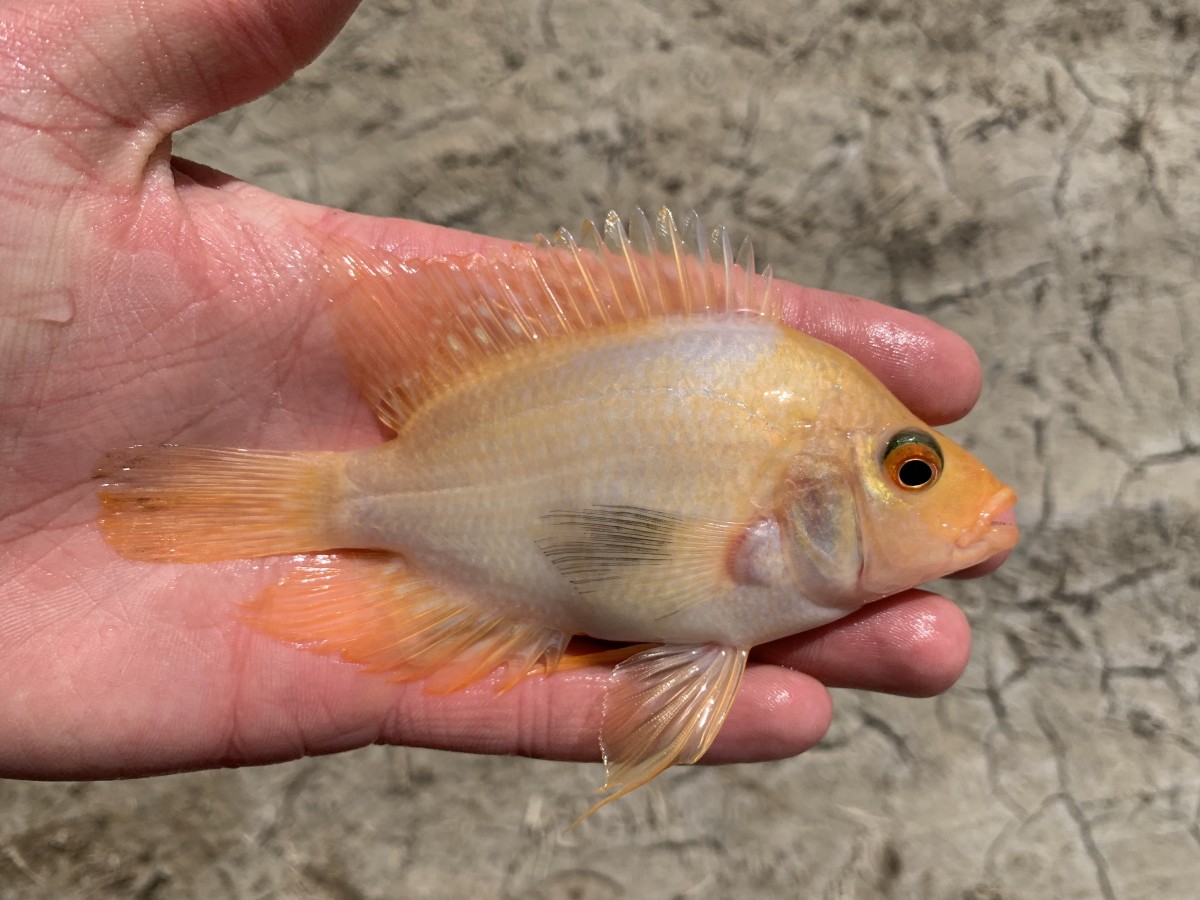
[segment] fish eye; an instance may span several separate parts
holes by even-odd
[[[941,450],[933,436],[922,431],[906,430],[898,433],[889,441],[883,456],[884,469],[897,487],[907,491],[923,490],[933,485],[938,479],[945,462]]]

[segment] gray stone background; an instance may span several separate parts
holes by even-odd
[[[267,768],[100,784],[0,783],[0,898],[660,898],[1194,898],[1200,890],[1200,672],[1196,605],[1200,592],[1200,242],[1200,8],[1194,0],[882,0],[615,2],[580,0],[367,2],[329,51],[279,92],[180,135],[177,151],[287,195],[375,214],[398,215],[521,239],[592,213],[667,203],[748,234],[783,278],[877,298],[924,313],[966,335],[980,351],[988,383],[977,411],[955,431],[1020,491],[1024,543],[997,576],[947,588],[971,616],[977,641],[968,673],[945,697],[922,701],[838,692],[833,731],[815,751],[783,763],[675,771],[569,833],[563,830],[599,779],[598,767],[382,748]]]

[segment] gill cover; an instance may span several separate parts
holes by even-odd
[[[857,499],[857,485],[847,476],[847,465],[829,457],[802,457],[793,467],[788,477],[784,513],[788,537],[786,551],[799,580],[810,597],[833,601],[830,605],[837,605],[838,598],[856,594],[863,561]],[[809,581],[814,575],[819,584]]]

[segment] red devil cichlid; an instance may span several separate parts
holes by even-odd
[[[348,452],[284,452],[168,446],[112,451],[99,466],[102,533],[117,552],[138,560],[193,562],[281,554],[310,554],[283,581],[249,604],[243,618],[267,633],[342,657],[395,680],[425,680],[432,691],[455,691],[504,668],[496,689],[560,666],[572,635],[640,644],[612,672],[600,738],[608,775],[600,805],[645,783],[671,765],[699,760],[722,725],[753,646],[827,623],[879,598],[972,565],[1015,545],[1017,528],[994,521],[1016,498],[967,452],[917,419],[866,369],[842,351],[781,324],[779,293],[747,256],[734,261],[723,229],[707,240],[692,217],[679,229],[665,210],[652,225],[638,214],[629,238],[614,214],[600,231],[587,222],[579,245],[566,233],[503,253],[404,261],[348,245],[326,266],[325,283],[338,332],[363,392],[395,436],[378,447]]]

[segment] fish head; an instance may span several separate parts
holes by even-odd
[[[882,596],[966,569],[1014,547],[1019,533],[1009,514],[1016,502],[1015,490],[999,481],[975,456],[945,436],[916,421],[861,437],[855,449],[856,468],[860,475],[858,490],[859,539],[861,556],[859,586],[866,593]]]
[[[803,595],[829,606],[848,609],[970,567],[1014,546],[1019,533],[1008,515],[1017,496],[967,450],[917,421],[875,429],[853,429],[819,448],[811,443],[794,458],[786,481],[784,506],[779,517],[783,524],[792,577]]]

